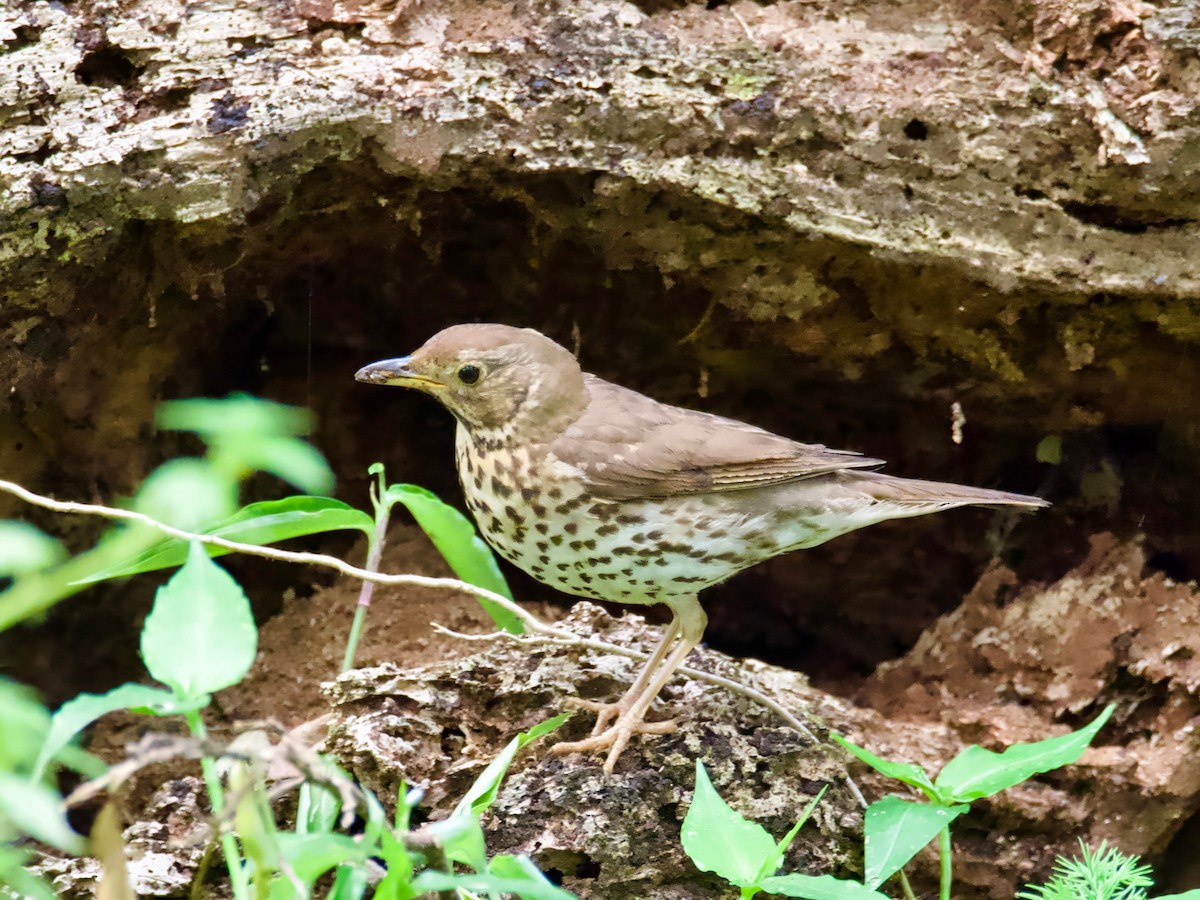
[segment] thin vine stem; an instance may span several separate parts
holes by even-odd
[[[290,551],[227,540],[216,536],[192,533],[160,522],[142,513],[99,505],[56,500],[33,492],[13,482],[0,480],[0,492],[7,492],[37,506],[64,513],[90,515],[110,519],[135,522],[155,528],[167,535],[185,541],[197,541],[231,551],[278,561],[323,566],[373,584],[406,585],[458,591],[491,601],[520,618],[530,631],[528,637],[503,634],[480,636],[455,635],[461,638],[494,639],[499,636],[517,640],[540,638],[640,660],[646,660],[646,654],[604,642],[580,637],[569,631],[545,623],[505,596],[458,579],[407,574],[387,574],[356,566],[334,556],[310,552]],[[780,704],[758,691],[727,678],[683,666],[678,672],[689,677],[734,691],[776,713],[789,725],[815,742],[819,741],[809,728]],[[848,774],[845,782],[862,809],[867,807],[865,796]],[[0,594],[0,631],[9,619]]]
[[[952,853],[951,838],[949,828],[943,828],[938,836],[940,863],[940,891],[939,896],[940,900],[951,900],[952,870]]]
[[[221,827],[220,822],[225,811],[225,799],[215,759],[207,754],[200,758],[202,773],[209,796],[215,826],[221,830],[220,841],[225,858],[234,897],[238,900],[250,900],[248,881],[236,838],[232,831]],[[189,729],[195,738],[203,742],[207,737],[207,729],[198,710],[190,710],[185,715]]]

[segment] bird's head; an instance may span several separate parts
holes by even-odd
[[[354,377],[361,382],[414,388],[439,399],[473,435],[505,439],[517,432],[525,442],[549,439],[577,418],[587,404],[583,372],[570,352],[537,331],[496,324],[467,324],[449,327],[435,335],[410,356],[379,361],[360,369]]]

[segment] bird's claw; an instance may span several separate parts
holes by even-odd
[[[579,741],[557,743],[551,750],[556,753],[586,752],[609,750],[603,768],[606,774],[613,774],[617,760],[634,734],[665,734],[674,732],[678,726],[674,720],[647,722],[642,717],[630,714],[631,703],[606,703],[575,698],[568,702],[572,706],[597,712],[597,721],[590,737]]]
[[[570,698],[566,701],[568,706],[596,713],[596,720],[591,733],[591,737],[597,737],[605,731],[610,723],[628,711],[630,704],[620,702],[614,703],[610,702],[586,700],[581,698]]]

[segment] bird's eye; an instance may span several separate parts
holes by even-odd
[[[477,366],[468,364],[460,367],[457,373],[458,379],[463,383],[469,385],[475,384],[479,379],[481,375],[481,369]]]

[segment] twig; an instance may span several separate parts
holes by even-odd
[[[598,641],[582,638],[568,631],[548,625],[505,596],[458,579],[407,574],[388,574],[370,571],[330,555],[307,552],[288,551],[231,541],[210,535],[198,534],[175,528],[141,513],[94,504],[60,501],[35,493],[13,482],[0,480],[0,490],[14,495],[34,505],[60,512],[89,515],[144,524],[180,540],[202,542],[235,552],[281,561],[324,566],[353,577],[379,584],[408,585],[464,592],[493,602],[520,618],[528,628],[530,635],[573,646],[621,655],[638,660],[647,659],[639,652]],[[678,671],[691,677],[737,692],[769,709],[802,734],[817,742],[810,729],[778,703],[760,692],[720,676],[684,667]],[[847,774],[846,783],[858,802],[865,808],[867,804],[856,784]],[[467,639],[494,639],[497,635],[477,636],[455,635]],[[518,636],[500,633],[503,637],[520,640]]]
[[[158,521],[142,513],[99,505],[55,500],[32,492],[12,482],[0,480],[0,491],[12,494],[34,505],[64,513],[91,515],[110,519],[135,522],[154,528],[171,537],[185,541],[196,541],[231,551],[279,561],[323,566],[334,569],[346,575],[379,584],[392,585],[407,585],[460,591],[490,600],[519,615],[524,613],[511,600],[499,594],[457,579],[404,574],[391,575],[367,570],[330,555],[307,552],[289,551],[232,541],[219,537],[185,531]]]
[[[678,345],[683,345],[697,340],[701,332],[710,320],[717,305],[717,301],[714,296],[710,300],[697,323],[690,332],[678,341]],[[743,27],[746,27],[743,21]]]
[[[746,35],[753,43],[757,44],[758,40],[751,30],[748,24],[735,7],[731,5],[728,10],[737,21]]]
[[[66,807],[77,806],[106,791],[111,791],[148,766],[178,758],[197,759],[204,756],[270,766],[284,760],[301,774],[297,777],[280,780],[270,791],[270,799],[276,799],[307,781],[327,786],[338,794],[342,806],[341,825],[347,829],[351,826],[363,792],[352,780],[344,776],[303,741],[303,732],[315,723],[309,722],[290,730],[273,720],[242,724],[238,731],[245,732],[256,730],[271,732],[279,738],[279,742],[261,751],[248,750],[245,744],[238,746],[190,736],[171,736],[155,733],[147,735],[127,748],[127,758],[111,767],[105,774],[78,786],[63,802]],[[215,824],[219,827],[232,818],[243,793],[233,795]]]
[[[649,657],[646,653],[597,640],[579,637],[569,632],[547,625],[521,609],[520,614],[530,630],[529,635],[516,635],[501,631],[477,635],[461,633],[436,623],[431,626],[439,633],[464,640],[475,641],[504,639],[522,643],[544,643],[588,649],[621,656],[643,662]],[[775,713],[787,724],[814,743],[822,743],[809,727],[779,703],[763,693],[740,682],[712,673],[681,665],[676,673],[726,689],[743,696]],[[856,800],[865,810],[867,804],[861,790],[847,773],[846,785]]]
[[[85,782],[74,789],[63,801],[64,807],[70,808],[88,801],[103,792],[112,790],[146,767],[178,758],[197,759],[205,755],[221,755],[225,748],[216,748],[209,742],[192,737],[176,737],[152,732],[127,748],[128,756],[99,777]]]
[[[305,723],[291,730],[280,727],[280,748],[284,751],[285,759],[300,771],[303,781],[320,783],[334,790],[339,796],[341,807],[340,826],[347,831],[353,823],[359,800],[365,793],[353,780],[347,777],[336,767],[323,758],[317,750],[303,740],[302,730],[314,723]],[[320,720],[327,720],[329,716],[323,716]]]

